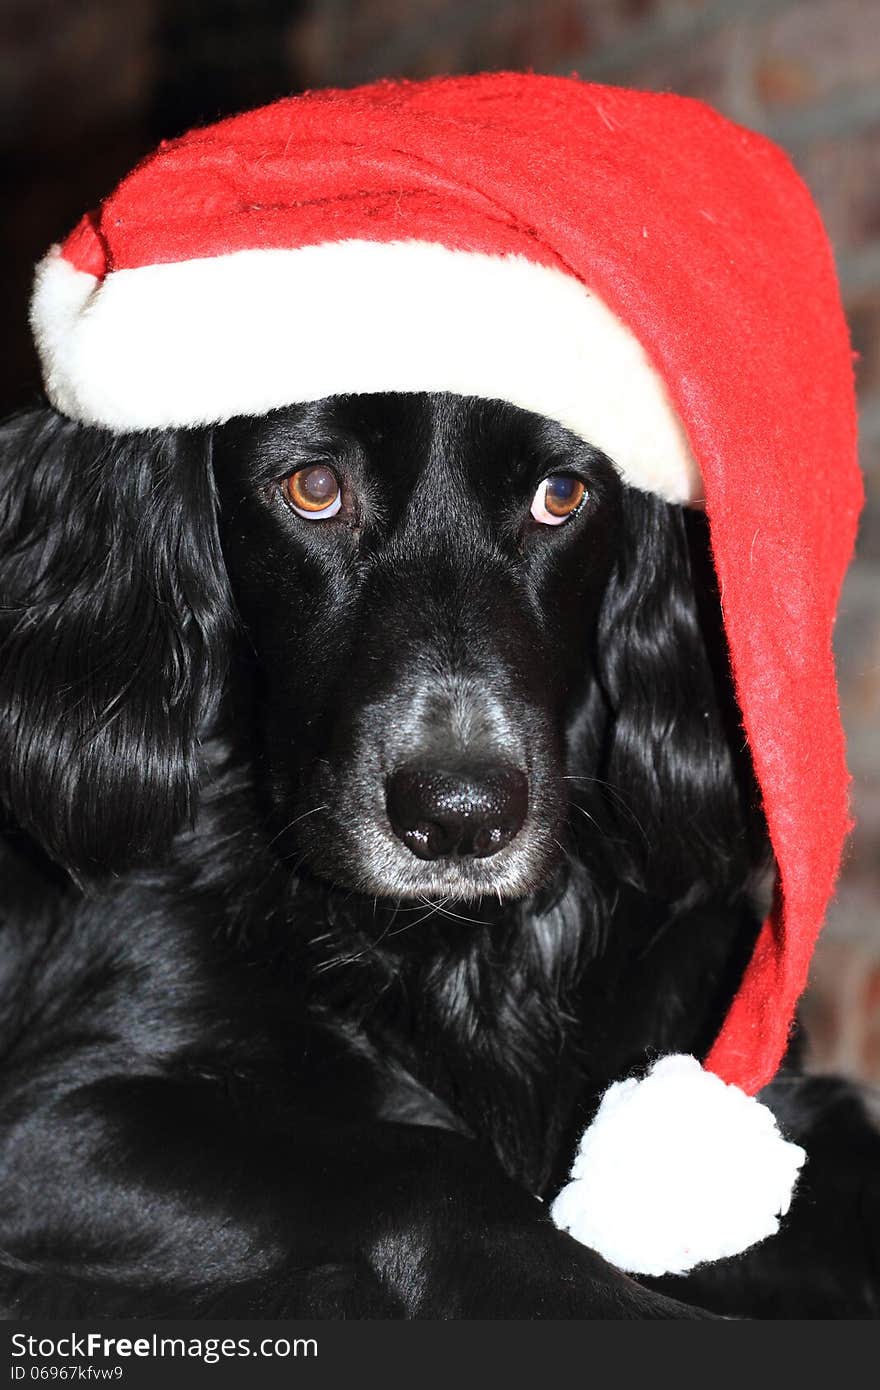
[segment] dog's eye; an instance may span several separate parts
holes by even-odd
[[[532,517],[540,523],[556,526],[562,523],[578,509],[586,494],[586,488],[581,480],[569,474],[556,474],[544,479],[539,486],[533,499],[530,510]]]
[[[293,509],[298,515],[309,520],[323,520],[332,517],[340,510],[342,498],[340,483],[334,471],[326,465],[318,464],[299,469],[281,483],[282,490]]]

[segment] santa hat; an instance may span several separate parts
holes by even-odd
[[[38,268],[31,316],[50,399],[68,416],[121,431],[204,424],[338,393],[431,390],[497,398],[551,417],[605,451],[629,485],[707,510],[733,676],[778,870],[777,896],[718,1037],[705,1059],[662,1058],[646,1078],[623,1080],[606,1093],[552,1214],[559,1224],[627,1270],[657,1274],[736,1252],[777,1230],[804,1156],[754,1096],[777,1072],[836,875],[848,823],[846,770],[830,642],[833,616],[860,506],[851,355],[829,248],[810,195],[779,148],[690,99],[589,85],[576,80],[505,74],[307,94],[201,129],[159,147]]]

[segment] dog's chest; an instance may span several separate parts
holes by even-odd
[[[521,981],[510,981],[502,988],[455,963],[434,963],[430,988],[417,990],[418,1009],[377,1008],[362,1025],[382,1069],[378,1095],[381,1117],[410,1123],[429,1124],[466,1132],[493,1148],[508,1174],[538,1194],[569,1157],[567,1139],[572,1115],[583,1086],[578,1024],[557,1002]],[[416,991],[405,991],[411,1006]]]

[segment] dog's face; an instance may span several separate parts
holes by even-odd
[[[291,869],[300,862],[329,882],[378,896],[472,899],[484,894],[513,897],[563,881],[552,869],[562,840],[568,865],[610,885],[624,881],[664,901],[729,892],[763,859],[766,840],[730,678],[704,517],[622,485],[608,459],[555,424],[505,405],[447,396],[374,396],[332,399],[214,428],[114,436],[40,408],[8,422],[0,433],[0,798],[12,825],[83,883],[164,861],[181,831],[211,838],[205,815],[258,817],[258,838]],[[230,755],[245,777],[224,779]]]
[[[565,773],[569,730],[583,689],[591,631],[615,551],[622,488],[608,460],[561,427],[508,405],[444,396],[342,397],[215,429],[212,452],[220,496],[221,535],[231,586],[248,635],[257,754],[281,851],[338,884],[380,896],[472,899],[484,894],[519,896],[538,887],[554,861],[567,808]]]

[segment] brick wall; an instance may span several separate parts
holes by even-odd
[[[816,965],[808,1002],[818,1066],[838,1066],[880,1081],[880,53],[876,0],[302,0],[2,0],[0,19],[0,157],[15,216],[7,218],[0,239],[4,302],[9,306],[5,398],[14,400],[35,371],[23,319],[30,261],[159,136],[304,85],[349,84],[375,77],[527,67],[698,96],[785,144],[814,191],[834,241],[854,341],[861,355],[858,377],[868,503],[838,625],[837,650],[859,825]]]

